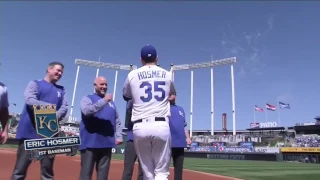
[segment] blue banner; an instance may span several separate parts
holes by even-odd
[[[191,145],[193,147],[198,147],[199,145],[199,143],[197,142],[192,142]]]
[[[253,146],[253,142],[241,142],[239,143],[241,147],[246,146]]]

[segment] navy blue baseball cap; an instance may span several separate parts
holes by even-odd
[[[152,62],[156,60],[157,56],[157,52],[155,48],[156,47],[154,47],[151,45],[148,45],[144,46],[141,50],[141,59],[147,62]]]

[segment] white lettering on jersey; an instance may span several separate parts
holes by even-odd
[[[154,78],[163,78],[163,80],[166,76],[166,72],[165,71],[157,70],[148,70],[150,71],[145,71],[137,72],[137,75],[139,79],[140,80]]]
[[[123,90],[123,94],[125,97],[132,98],[133,103],[132,114],[132,121],[152,117],[166,117],[170,116],[170,104],[168,99],[171,85],[172,81],[172,74],[168,71],[162,68],[155,65],[149,66],[144,66],[138,69],[134,70],[129,73],[124,85]]]

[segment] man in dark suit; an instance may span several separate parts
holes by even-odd
[[[7,88],[4,84],[0,82],[0,119],[2,128],[2,132],[0,132],[0,142],[1,144],[5,144],[8,138],[8,128],[9,112],[8,108],[9,106],[8,97]]]
[[[125,148],[124,161],[124,168],[122,176],[122,180],[131,180],[134,168],[134,165],[137,159],[137,155],[134,146],[133,131],[132,133],[133,123],[131,122],[132,110],[132,100],[130,100],[127,102],[126,113],[126,118],[127,136],[127,140]],[[139,162],[138,167],[138,180],[143,180],[143,173]]]

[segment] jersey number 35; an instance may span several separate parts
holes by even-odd
[[[153,84],[152,84],[148,82],[142,82],[140,86],[140,88],[144,88],[146,96],[140,96],[140,99],[144,102],[148,102],[152,100],[152,98],[156,99],[158,101],[163,101],[165,97],[165,90],[159,86],[162,86],[166,84],[165,81],[154,81]],[[160,96],[158,95],[154,95],[153,96],[152,91],[162,94]]]

